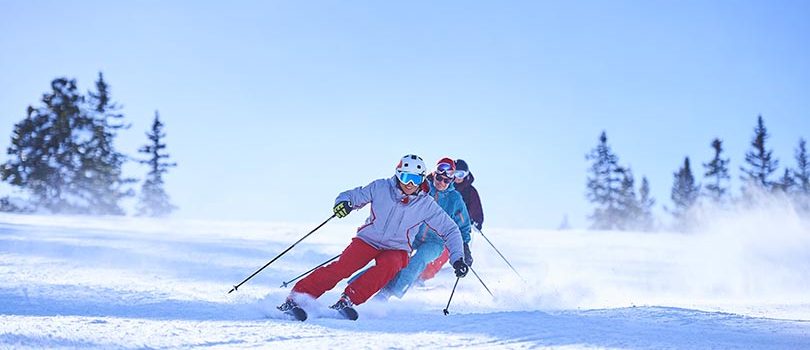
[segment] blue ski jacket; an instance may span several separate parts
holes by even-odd
[[[443,191],[438,191],[434,186],[432,176],[428,176],[427,181],[430,187],[429,194],[432,199],[454,220],[460,231],[463,243],[469,243],[471,239],[471,223],[469,214],[465,203],[460,193],[455,188],[453,183],[450,183],[448,188]],[[428,231],[428,233],[437,233],[425,224],[420,228],[420,232]]]

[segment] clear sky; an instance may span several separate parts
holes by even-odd
[[[697,169],[713,155],[709,144],[715,136],[724,140],[735,183],[759,113],[773,136],[769,141],[782,165],[794,166],[793,151],[800,137],[810,138],[810,1],[419,1],[397,2],[363,1],[18,1],[0,0],[0,146],[7,148],[13,125],[24,117],[27,105],[37,105],[54,77],[76,77],[82,90],[88,90],[101,70],[132,127],[118,137],[119,150],[135,156],[157,109],[166,125],[168,150],[179,166],[166,175],[167,189],[183,218],[318,222],[330,215],[333,199],[339,192],[391,174],[400,155],[418,153],[432,164],[444,155],[468,160],[482,198],[487,226],[519,228],[555,228],[567,213],[574,227],[585,227],[591,207],[585,198],[586,155],[604,129],[622,164],[631,166],[639,182],[642,175],[649,178],[658,209],[668,204],[673,174],[688,155]],[[147,170],[133,164],[125,169],[130,176],[142,177]],[[0,196],[10,192],[9,186],[2,186]],[[348,218],[360,222],[365,214]]]

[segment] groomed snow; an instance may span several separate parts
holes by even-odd
[[[334,220],[230,295],[230,289],[318,224],[213,222],[119,218],[97,218],[0,214],[0,348],[300,348],[494,348],[751,349],[810,349],[810,229],[799,218],[776,211],[728,218],[692,234],[487,229],[485,233],[510,260],[526,281],[517,276],[476,232],[473,240],[474,268],[497,297],[491,298],[472,274],[461,280],[446,317],[443,313],[455,278],[447,267],[424,287],[414,288],[403,299],[382,303],[372,301],[359,306],[360,319],[356,322],[334,319],[326,307],[336,300],[345,283],[324,295],[310,311],[312,318],[303,323],[291,320],[274,309],[290,291],[278,285],[339,253],[354,235],[354,227]]]

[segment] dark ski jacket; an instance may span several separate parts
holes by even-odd
[[[456,189],[462,196],[467,208],[470,218],[478,230],[481,230],[484,219],[484,216],[479,195],[477,189],[472,184],[474,180],[473,174],[469,173],[463,182],[454,184]]]

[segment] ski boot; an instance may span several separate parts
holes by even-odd
[[[357,312],[353,307],[354,305],[348,296],[342,294],[340,299],[333,305],[329,307],[335,310],[342,316],[347,319],[352,320],[357,320],[359,316]]]
[[[304,321],[307,319],[307,315],[306,311],[302,308],[291,298],[287,298],[285,302],[277,307],[277,309],[287,314],[292,316],[296,319],[300,321]]]

